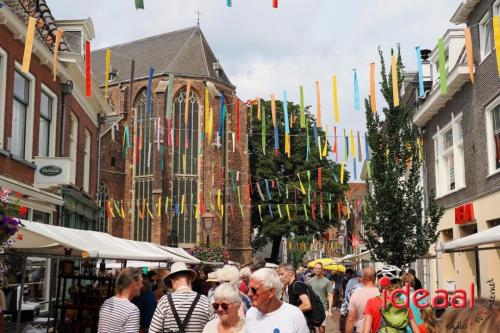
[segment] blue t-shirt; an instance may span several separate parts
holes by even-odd
[[[152,291],[145,292],[141,292],[140,296],[135,298],[130,302],[134,303],[138,308],[140,313],[140,327],[143,328],[149,327],[157,305],[156,299]]]
[[[410,303],[409,301],[411,311],[412,311],[416,324],[419,325],[423,323],[423,319],[421,318],[420,309],[414,304],[413,299],[413,295],[416,291],[412,288],[410,288]],[[419,304],[423,304],[429,301],[428,300],[427,298],[426,298],[419,300]],[[413,333],[412,329],[411,328],[409,324],[406,328],[406,332],[409,333]],[[403,294],[400,296],[403,301],[406,301],[406,297]]]

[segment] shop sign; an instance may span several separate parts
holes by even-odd
[[[48,188],[52,186],[65,185],[70,184],[71,166],[70,159],[65,157],[35,157],[35,163],[37,167],[35,174],[35,186],[41,188]]]
[[[455,224],[464,224],[468,222],[475,221],[474,210],[473,205],[472,203],[468,203],[466,204],[455,208]]]

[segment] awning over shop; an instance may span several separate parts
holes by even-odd
[[[186,263],[199,264],[201,261],[195,257],[189,254],[188,252],[181,248],[177,248],[169,247],[161,245],[154,244],[154,245],[167,252],[171,253],[184,259]]]
[[[33,255],[44,255],[65,256],[65,249],[71,249],[71,256],[94,258],[130,260],[165,262],[171,262],[180,261],[188,263],[195,263],[191,260],[186,258],[164,250],[153,244],[145,242],[140,242],[114,237],[106,233],[86,230],[80,230],[28,221],[22,220],[23,226],[12,238],[14,242],[11,248],[13,251]]]
[[[451,252],[457,250],[471,248],[487,244],[491,244],[500,242],[500,225],[495,227],[487,229],[474,234],[451,241],[443,244],[442,248],[443,252]]]
[[[348,261],[367,260],[371,260],[371,256],[369,251],[365,251],[358,254],[350,254],[343,257],[341,259],[342,262]]]

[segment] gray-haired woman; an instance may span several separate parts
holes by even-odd
[[[240,317],[238,313],[241,303],[240,293],[238,289],[234,284],[228,283],[224,283],[215,289],[212,305],[218,317],[208,322],[203,331],[203,333],[241,333],[245,332],[245,322],[244,318]]]

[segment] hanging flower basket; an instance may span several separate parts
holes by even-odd
[[[6,287],[7,281],[5,274],[7,272],[6,259],[5,254],[8,248],[12,245],[14,241],[11,237],[15,235],[21,225],[21,221],[13,216],[25,215],[27,210],[25,207],[20,207],[18,199],[14,204],[9,203],[9,196],[11,192],[10,190],[4,188],[0,188],[0,288]],[[18,234],[18,238],[22,240],[22,235]]]
[[[229,259],[229,253],[227,249],[223,246],[216,244],[208,244],[210,245],[203,244],[199,244],[190,250],[191,254],[197,258],[202,261],[215,262],[222,262],[227,263]]]

